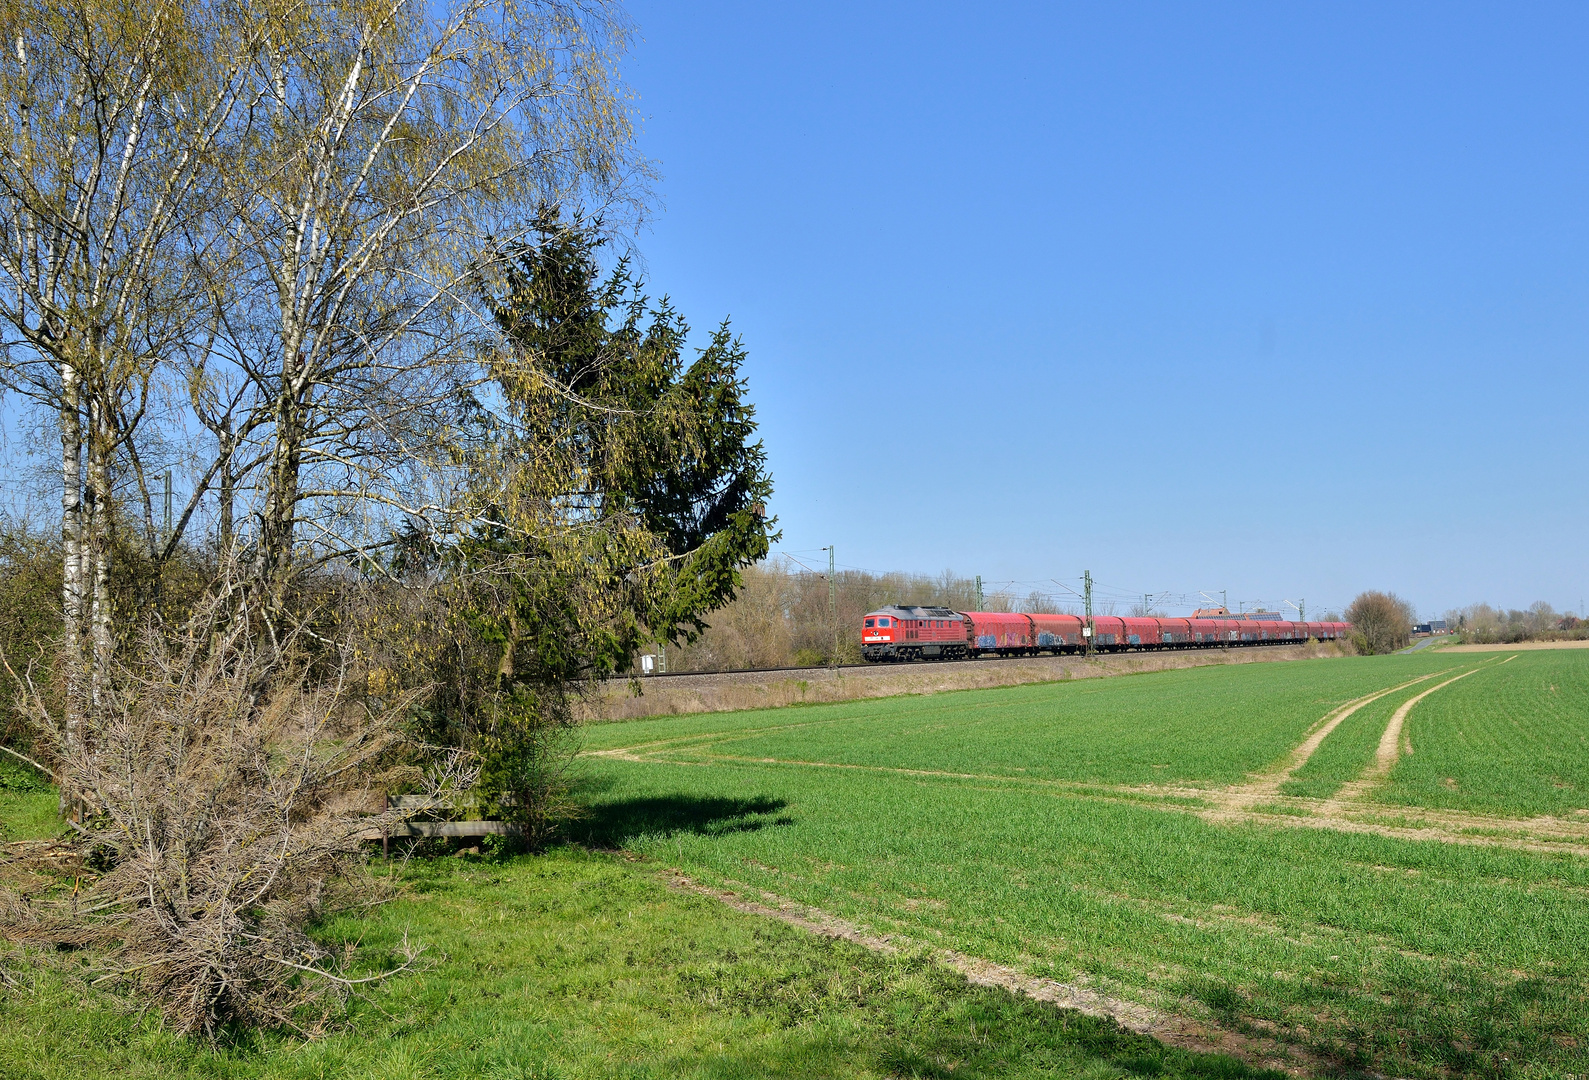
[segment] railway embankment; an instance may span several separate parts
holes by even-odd
[[[1349,655],[1349,647],[1337,642],[1312,642],[1298,645],[1244,646],[1203,650],[1103,654],[1089,658],[1073,656],[973,660],[766,671],[684,674],[649,678],[608,680],[593,691],[580,705],[585,721],[599,723],[654,716],[729,711],[978,689],[1219,665],[1270,662]]]

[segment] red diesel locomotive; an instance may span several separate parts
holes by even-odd
[[[957,612],[943,607],[890,606],[868,613],[862,621],[862,658],[871,662],[1074,653],[1086,650],[1088,620],[1074,615],[1009,613]],[[1346,636],[1350,624],[1343,622],[1300,622],[1238,618],[1127,618],[1095,615],[1090,621],[1094,651],[1201,648],[1231,645],[1297,643],[1310,639],[1329,640]]]

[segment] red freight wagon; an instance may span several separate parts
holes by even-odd
[[[1109,616],[1093,617],[1093,648],[1112,648],[1125,645],[1126,637],[1125,621],[1120,618]]]
[[[1036,635],[1036,644],[1039,649],[1047,649],[1056,653],[1078,649],[1084,645],[1083,627],[1085,622],[1077,616],[1056,614],[1032,614],[1027,617],[1033,625]]]
[[[1032,618],[1023,614],[972,612],[965,615],[970,625],[967,631],[967,641],[973,655],[999,654],[1008,655],[1019,652],[1034,651],[1038,647]]]
[[[1121,644],[1131,647],[1157,646],[1160,642],[1158,620],[1151,618],[1131,617],[1121,620],[1124,625],[1124,639]]]
[[[1224,619],[1219,621],[1223,631],[1222,640],[1229,642],[1240,642],[1243,638],[1243,621],[1234,619]]]
[[[1159,619],[1160,642],[1165,645],[1184,646],[1193,643],[1191,621],[1187,619]]]

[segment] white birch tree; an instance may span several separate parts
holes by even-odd
[[[61,440],[64,660],[69,735],[77,729],[73,718],[90,700],[113,640],[108,555],[116,461],[127,454],[146,413],[151,386],[166,355],[182,346],[190,328],[184,297],[193,288],[194,251],[204,245],[208,226],[205,203],[231,128],[255,30],[234,11],[185,5],[178,0],[141,4],[7,0],[0,5],[0,204],[0,322],[6,330],[1,371],[7,388],[56,413]]]
[[[239,243],[238,332],[228,339],[228,355],[252,386],[251,457],[236,470],[258,493],[258,521],[251,548],[256,581],[277,611],[296,562],[359,554],[395,520],[444,516],[448,500],[426,492],[441,473],[447,416],[463,390],[483,377],[476,353],[482,321],[472,302],[498,267],[496,254],[530,227],[537,206],[563,201],[639,207],[645,173],[633,151],[631,118],[614,63],[629,29],[620,9],[606,3],[356,0],[352,3],[289,8],[252,72],[263,103],[251,120],[249,169],[227,173],[228,212]]]

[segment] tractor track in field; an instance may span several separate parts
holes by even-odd
[[[1397,708],[1390,718],[1377,746],[1374,761],[1364,769],[1357,779],[1344,784],[1328,802],[1325,816],[1334,816],[1340,808],[1365,802],[1374,790],[1383,785],[1389,778],[1403,751],[1403,733],[1407,717],[1415,706],[1429,696],[1446,687],[1483,669],[1482,666],[1476,666],[1417,694]]]
[[[1521,818],[1376,803],[1371,797],[1387,780],[1407,746],[1404,727],[1411,712],[1424,699],[1457,681],[1491,667],[1486,661],[1414,695],[1393,712],[1377,746],[1374,760],[1328,799],[1280,796],[1279,785],[1309,757],[1332,729],[1353,712],[1372,701],[1443,673],[1431,674],[1357,700],[1324,718],[1320,728],[1296,751],[1286,768],[1215,795],[1211,806],[1200,813],[1209,822],[1259,824],[1379,835],[1393,838],[1589,856],[1589,823],[1548,816]],[[1493,666],[1498,667],[1516,658],[1515,654]]]
[[[1139,1002],[1113,997],[1091,988],[1032,975],[1017,968],[924,943],[900,934],[877,935],[857,924],[787,898],[737,882],[727,882],[741,889],[707,887],[675,868],[667,869],[662,879],[673,889],[710,898],[742,913],[773,919],[816,935],[845,941],[885,955],[925,952],[975,985],[997,989],[1093,1017],[1107,1019],[1128,1030],[1151,1037],[1168,1045],[1195,1052],[1224,1054],[1257,1067],[1279,1070],[1294,1076],[1318,1075],[1328,1070],[1327,1061],[1292,1044],[1239,1032],[1153,1008]],[[745,893],[755,894],[760,900],[749,899]]]
[[[1294,750],[1282,768],[1255,778],[1246,784],[1232,787],[1216,796],[1231,809],[1241,809],[1278,796],[1282,785],[1304,766],[1325,740],[1343,722],[1362,708],[1384,697],[1434,677],[1435,673],[1430,673],[1389,688],[1368,694],[1341,705],[1321,719],[1303,743]]]

